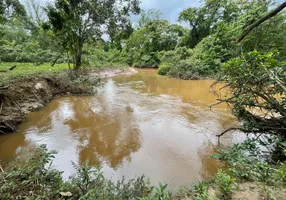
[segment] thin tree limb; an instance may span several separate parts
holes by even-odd
[[[245,29],[241,36],[237,39],[236,43],[238,43],[242,41],[253,29],[257,27],[264,22],[269,19],[273,17],[283,10],[286,6],[286,1],[281,4],[275,9],[270,12],[266,15],[249,26]]]
[[[230,131],[237,130],[244,131],[240,128],[230,128],[226,130],[221,133],[222,134],[216,135],[216,136],[220,138],[222,136],[226,133]]]

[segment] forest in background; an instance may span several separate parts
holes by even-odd
[[[38,65],[49,62],[52,66],[56,63],[73,63],[75,68],[86,67],[95,67],[125,65],[139,67],[159,67],[159,74],[182,79],[195,79],[215,76],[220,70],[222,65],[231,59],[239,56],[243,53],[256,50],[261,53],[274,52],[280,61],[285,60],[286,50],[286,44],[283,42],[286,34],[285,11],[281,12],[276,16],[268,20],[253,30],[245,39],[238,43],[236,41],[246,28],[279,4],[269,0],[255,0],[251,1],[237,0],[208,0],[202,1],[200,7],[190,7],[183,10],[179,13],[177,24],[173,24],[161,18],[161,14],[159,10],[140,11],[139,1],[125,1],[126,6],[118,6],[107,0],[105,5],[96,8],[92,5],[82,3],[82,7],[77,5],[80,1],[65,1],[56,1],[55,5],[44,5],[35,0],[27,1],[23,5],[18,1],[6,0],[6,9],[2,9],[0,52],[0,62],[30,62]],[[141,13],[138,23],[131,22],[130,15]],[[96,15],[98,11],[102,12],[100,17]]]

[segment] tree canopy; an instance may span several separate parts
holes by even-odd
[[[108,0],[107,1],[95,0],[88,1],[84,0],[56,0],[55,5],[49,5],[46,10],[49,20],[49,24],[56,35],[59,37],[64,49],[68,49],[72,54],[74,58],[75,69],[78,69],[82,63],[83,45],[88,40],[97,40],[104,34],[112,33],[110,34],[113,36],[111,29],[114,29],[114,26],[123,26],[131,22],[129,20],[130,13],[137,14],[140,12],[139,4],[139,0],[126,0],[122,1]]]

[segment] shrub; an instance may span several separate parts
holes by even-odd
[[[124,177],[119,182],[115,183],[105,178],[100,168],[98,169],[87,165],[79,166],[74,165],[77,173],[68,181],[62,180],[62,172],[60,172],[51,168],[52,158],[54,158],[53,152],[48,152],[45,146],[38,148],[34,159],[30,160],[26,166],[17,166],[0,174],[0,199],[72,199],[95,199],[99,200],[112,199],[147,199],[170,200],[172,195],[171,193],[167,191],[167,185],[160,184],[158,188],[151,187],[149,181],[146,181],[144,176],[125,181]]]
[[[209,199],[208,189],[209,183],[204,181],[200,181],[202,182],[198,182],[193,185],[194,198],[192,199],[197,200],[209,200],[210,198]]]
[[[220,169],[219,168],[215,181],[217,188],[218,186],[219,192],[218,196],[222,197],[220,198],[228,200],[232,198],[232,195],[235,189],[235,180],[229,175],[225,173]]]
[[[162,63],[159,67],[158,74],[161,75],[167,75],[171,69],[171,66],[173,66],[169,63]]]
[[[170,69],[168,75],[169,75],[173,77],[187,80],[188,79],[199,79],[200,77],[199,69],[194,66],[193,64],[186,60],[180,62],[171,68]]]
[[[262,183],[265,185],[276,186],[280,186],[285,185],[286,181],[284,173],[285,173],[286,166],[285,163],[277,163],[272,160],[268,153],[263,150],[265,148],[269,150],[274,143],[265,143],[264,141],[253,139],[248,139],[240,144],[236,144],[230,149],[221,149],[217,154],[213,155],[213,157],[225,162],[228,166],[227,172],[229,175],[242,181],[254,181]],[[279,142],[281,140],[275,140]]]

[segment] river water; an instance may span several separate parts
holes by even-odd
[[[210,80],[188,81],[173,79],[157,75],[155,69],[140,69],[137,74],[126,76],[119,76],[105,79],[103,87],[99,87],[96,95],[88,97],[63,97],[54,100],[40,111],[29,114],[27,121],[21,125],[16,133],[0,136],[0,161],[5,164],[17,159],[22,160],[33,150],[36,145],[46,144],[48,149],[57,151],[52,166],[64,172],[64,177],[68,177],[75,172],[72,163],[80,164],[87,163],[93,166],[102,166],[105,176],[115,181],[119,180],[123,176],[128,179],[144,174],[149,177],[153,184],[163,183],[168,184],[170,189],[175,189],[182,185],[189,186],[192,182],[209,177],[216,173],[219,163],[209,156],[218,149],[216,135],[224,130],[237,124],[236,120],[229,114],[226,105],[221,105],[210,111],[208,106],[216,102],[216,97],[212,94],[210,86],[214,81]],[[243,136],[238,133],[232,133],[222,138],[221,145],[227,146],[242,140]]]

